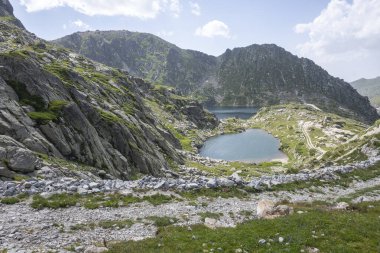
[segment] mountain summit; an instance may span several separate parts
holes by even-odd
[[[355,118],[367,122],[373,122],[379,117],[376,111],[370,104],[367,98],[363,97],[347,83],[341,79],[333,77],[326,71],[307,58],[300,58],[273,44],[256,45],[228,50],[218,58],[195,51],[182,49],[151,34],[123,31],[96,31],[94,32],[79,32],[59,39],[54,42],[107,65],[127,70],[133,74],[151,81],[173,86],[185,94],[191,94],[210,104],[237,106],[255,106],[259,107],[292,102],[305,103],[312,103],[324,110]]]
[[[24,28],[23,24],[13,15],[13,7],[8,0],[0,0],[0,20],[5,20],[15,25],[21,27],[19,28]]]

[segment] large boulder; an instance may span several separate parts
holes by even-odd
[[[7,154],[8,159],[8,165],[10,169],[16,172],[25,173],[29,173],[34,171],[39,161],[38,157],[32,152],[29,150],[24,148],[20,148],[16,147],[17,148],[10,148]]]
[[[37,155],[28,149],[22,144],[18,142],[9,136],[0,135],[0,176],[5,177],[9,177],[7,178],[13,177],[14,173],[12,171],[20,173],[28,173],[33,172],[40,163],[40,160]]]

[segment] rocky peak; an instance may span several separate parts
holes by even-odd
[[[13,8],[11,4],[8,0],[0,0],[0,21],[7,22],[11,23],[21,28],[24,28],[23,24],[13,15]]]
[[[7,0],[0,0],[0,14],[1,16],[8,15],[13,15],[13,8],[9,1]]]

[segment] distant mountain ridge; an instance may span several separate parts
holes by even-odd
[[[93,32],[82,32],[76,33],[55,41],[54,42],[92,59],[110,66],[126,70],[132,74],[151,81],[175,86],[185,93],[189,93],[198,87],[198,83],[203,83],[205,78],[209,76],[211,72],[215,72],[217,64],[217,58],[192,50],[184,50],[154,35],[146,33],[140,33],[125,31],[97,31]]]
[[[191,94],[208,103],[233,106],[249,105],[258,107],[292,102],[313,103],[324,110],[351,117],[367,122],[374,122],[379,116],[367,99],[363,97],[347,83],[341,79],[330,76],[328,73],[309,59],[300,58],[273,44],[256,45],[228,50],[218,58],[195,51],[182,49],[151,34],[123,31],[96,31],[94,32],[78,32],[54,41],[54,42],[99,62],[126,70],[133,74],[151,81],[173,86],[185,94]]]
[[[380,108],[380,76],[372,79],[367,79],[363,78],[350,83],[361,95],[366,96],[368,97],[372,105],[378,108]]]

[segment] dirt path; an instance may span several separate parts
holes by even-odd
[[[305,122],[301,121],[300,123],[299,121],[299,125],[303,134],[304,135],[307,142],[307,145],[309,149],[314,149],[318,151],[319,151],[320,155],[316,158],[319,160],[321,159],[326,152],[326,151],[319,147],[316,147],[313,143],[309,134],[307,130],[309,129],[307,128],[309,127],[305,126]]]

